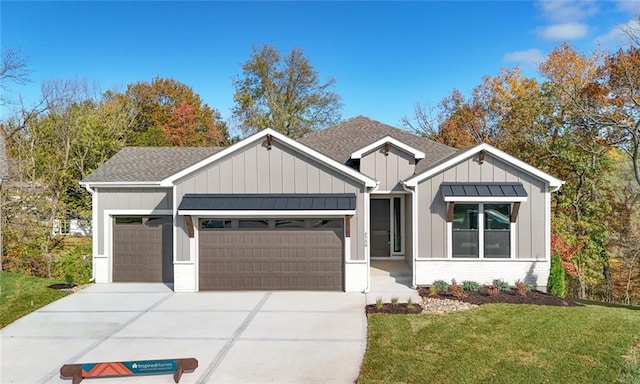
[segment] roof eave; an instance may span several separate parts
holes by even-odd
[[[351,168],[332,159],[327,156],[288,137],[272,129],[268,128],[258,132],[219,152],[187,168],[164,179],[160,183],[161,186],[173,186],[177,180],[198,170],[255,142],[264,138],[269,135],[297,150],[331,167],[352,178],[363,182],[366,187],[376,187],[379,182]]]
[[[495,156],[518,168],[522,169],[527,172],[547,182],[552,187],[559,189],[565,182],[548,174],[536,168],[531,165],[512,156],[486,143],[483,143],[464,150],[457,155],[446,161],[430,169],[403,182],[408,187],[414,187],[424,180],[447,169],[472,156],[483,151],[486,151]]]

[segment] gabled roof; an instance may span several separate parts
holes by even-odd
[[[342,163],[340,163],[331,158],[288,137],[272,129],[267,128],[252,135],[231,146],[224,149],[214,155],[207,158],[168,177],[162,181],[162,185],[170,186],[179,179],[215,161],[256,142],[264,139],[269,136],[274,139],[297,151],[318,161],[354,179],[362,182],[368,187],[375,187],[379,182],[353,169]]]
[[[6,153],[4,134],[0,131],[0,182],[3,180],[7,180],[9,175],[8,159]]]
[[[423,172],[446,156],[456,152],[453,148],[444,145],[362,116],[358,116],[323,130],[312,133],[299,139],[299,142],[324,154],[341,163],[346,164],[350,159],[354,151],[368,146],[388,136],[424,153],[425,157],[416,164],[415,173]]]
[[[559,188],[564,182],[536,168],[531,165],[520,160],[486,143],[483,143],[475,146],[460,150],[456,153],[442,159],[426,171],[406,180],[404,183],[406,186],[413,187],[422,181],[439,173],[483,151],[489,153],[511,165],[524,171],[536,177],[549,183],[551,187]]]
[[[131,184],[158,184],[166,178],[223,150],[225,148],[215,147],[125,147],[92,173],[84,178],[80,183],[92,185],[103,183],[110,184],[116,183]]]
[[[382,146],[388,143],[414,156],[415,160],[424,159],[425,153],[404,143],[389,136],[386,136],[366,146],[355,151],[351,155],[351,159],[361,159],[365,155]]]

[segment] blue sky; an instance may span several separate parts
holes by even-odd
[[[566,41],[586,54],[598,46],[611,50],[627,44],[618,29],[634,20],[640,1],[506,1],[484,2],[458,1],[392,2],[170,2],[145,2],[3,1],[0,5],[2,48],[20,48],[32,71],[30,84],[22,86],[12,85],[12,91],[22,96],[26,104],[33,104],[38,98],[42,81],[56,79],[80,79],[99,86],[102,91],[113,89],[124,90],[129,83],[150,80],[157,76],[175,79],[189,85],[211,106],[219,110],[225,120],[230,117],[233,104],[232,78],[241,74],[241,64],[249,58],[252,45],[272,44],[285,53],[294,48],[302,48],[322,79],[337,78],[335,91],[343,97],[343,118],[363,115],[397,126],[403,116],[412,114],[415,102],[435,105],[455,88],[467,94],[487,75],[496,75],[502,67],[521,66],[525,75],[536,76],[536,66],[553,48]]]

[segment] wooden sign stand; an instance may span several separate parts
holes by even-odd
[[[107,362],[76,364],[66,364],[60,368],[60,375],[64,378],[72,378],[72,384],[78,384],[85,378],[112,377],[149,375],[168,374],[173,374],[174,381],[178,384],[182,374],[186,371],[194,371],[198,366],[198,361],[194,358],[183,358],[179,359],[157,360],[132,361],[122,362]]]

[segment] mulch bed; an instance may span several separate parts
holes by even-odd
[[[570,300],[553,296],[539,291],[529,291],[525,296],[519,295],[515,289],[507,291],[499,291],[496,296],[491,296],[483,291],[465,291],[466,297],[457,297],[449,292],[440,292],[435,296],[429,296],[428,288],[420,288],[418,291],[421,297],[426,298],[453,300],[479,305],[500,303],[515,304],[525,304],[555,306],[580,306],[582,305]],[[414,304],[409,308],[406,303],[401,303],[395,304],[385,303],[379,308],[374,304],[366,305],[365,310],[366,314],[375,313],[400,314],[418,314],[423,312],[423,307],[419,304]]]
[[[496,296],[489,296],[486,292],[478,291],[465,291],[466,297],[455,297],[451,292],[439,292],[436,297],[444,299],[457,300],[479,305],[497,303],[520,304],[546,305],[549,306],[579,306],[582,305],[570,300],[554,296],[538,291],[533,290],[528,292],[525,296],[519,295],[516,290],[512,289],[508,291],[499,291]],[[420,288],[418,291],[421,297],[429,297],[429,293],[427,288]]]

